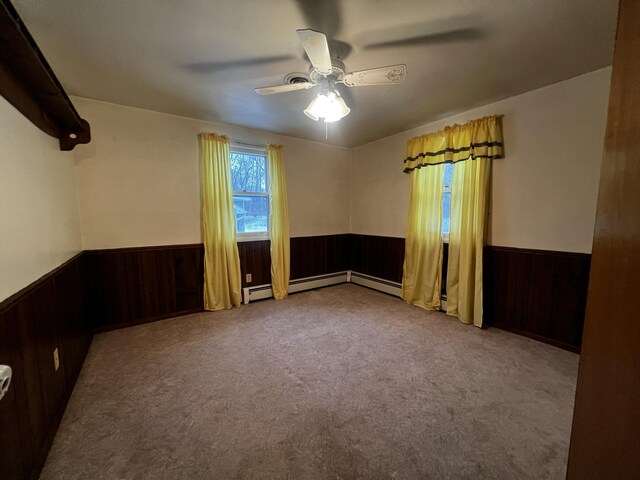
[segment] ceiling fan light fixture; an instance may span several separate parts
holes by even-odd
[[[336,90],[332,91],[319,93],[316,98],[312,101],[304,112],[308,117],[316,121],[322,118],[326,122],[334,122],[339,120],[349,114],[350,109]]]

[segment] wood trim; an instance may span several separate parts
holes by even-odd
[[[585,330],[579,369],[567,474],[568,479],[584,480],[599,479],[640,479],[640,329],[640,151],[640,3],[636,0],[622,0],[620,4],[604,150],[600,181],[593,247],[593,256],[586,313]]]
[[[0,60],[0,93],[17,109],[35,125],[44,132],[59,139],[60,150],[72,150],[77,144],[89,143],[91,137],[89,124],[81,118],[66,93],[26,26],[9,0],[2,0],[0,4]]]
[[[81,251],[60,265],[25,287],[0,302],[0,314],[4,313],[7,310],[12,307],[15,303],[20,301],[25,296],[36,289],[40,286],[54,277],[73,263],[80,261],[85,252]]]
[[[164,245],[146,246],[128,247],[124,247],[105,249],[93,249],[85,250],[86,253],[91,255],[102,254],[125,253],[147,251],[182,249],[204,248],[203,243],[192,243],[190,244],[174,244]]]

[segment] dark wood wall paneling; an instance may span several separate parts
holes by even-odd
[[[91,273],[87,278],[88,286],[88,300],[92,307],[92,324],[98,332],[199,311],[203,310],[203,261],[204,249],[202,244],[182,245],[85,251],[87,266]],[[349,234],[291,238],[291,279],[301,278],[347,270],[349,266]],[[243,287],[270,283],[270,241],[238,242]],[[248,272],[253,276],[250,283],[245,280]]]
[[[88,301],[91,306],[91,321],[95,331],[102,331],[200,311],[203,309],[203,244],[130,248],[86,251],[86,264],[90,273],[87,277],[88,287]]]
[[[573,351],[579,351],[589,272],[590,255],[582,254],[488,246],[485,251],[485,324],[528,336]],[[92,306],[92,322],[97,332],[202,310],[203,248],[201,244],[132,248],[86,252],[89,275],[89,301]],[[291,238],[291,279],[350,270],[401,283],[404,257],[405,240],[401,238],[351,234]],[[238,244],[242,275],[242,286],[270,284],[270,245],[268,241],[242,242]],[[246,273],[252,273],[252,282],[246,282]]]
[[[580,347],[589,271],[590,255],[584,254],[488,246],[485,251],[485,323],[575,351]],[[203,244],[186,245],[132,248],[92,251],[86,251],[86,263],[91,272],[87,279],[89,285],[88,300],[92,306],[92,323],[97,332],[202,310]],[[347,270],[354,271],[401,283],[405,243],[403,238],[349,234],[291,238],[291,280]],[[242,275],[242,286],[270,284],[270,245],[268,241],[242,242],[238,244]],[[252,273],[252,282],[246,282],[246,273]]]
[[[306,237],[294,237],[290,239],[290,279],[296,279],[349,270],[349,234],[338,234]],[[238,245],[242,275],[242,287],[253,285],[262,285],[271,283],[271,272],[270,241],[239,242]],[[252,273],[252,279],[250,283],[246,282],[246,273]]]
[[[45,459],[91,342],[92,334],[87,320],[83,279],[86,274],[83,254],[80,254],[24,289],[0,303],[0,364],[11,365],[13,372],[13,379],[8,394],[0,403],[0,477],[8,479],[37,478]],[[60,369],[54,371],[53,352],[56,347],[59,351]]]
[[[405,242],[405,238],[388,237],[368,235],[350,234],[350,260],[351,270],[368,275],[399,283],[402,282]]]
[[[295,279],[308,277],[349,270],[349,234],[341,234],[339,235],[331,235],[291,238],[290,244],[291,270],[290,278]],[[270,279],[266,283],[270,283]]]
[[[485,325],[498,327],[576,352],[580,349],[589,276],[590,254],[486,246],[484,256],[484,321]],[[351,270],[400,283],[402,279],[405,240],[401,238],[384,237],[352,234],[350,239],[351,257]],[[443,274],[443,293],[447,275]],[[446,265],[447,248],[444,255]]]
[[[271,283],[271,274],[270,269],[271,265],[270,248],[270,240],[262,241],[239,242],[238,245],[240,264],[242,275],[242,288],[252,285],[262,285]],[[252,282],[246,282],[246,276],[249,272],[252,276]]]
[[[489,246],[485,249],[484,268],[484,318],[486,326],[494,326],[517,333],[576,352],[580,350],[589,277],[590,255],[586,254],[521,249]]]

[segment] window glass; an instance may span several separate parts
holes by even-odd
[[[450,228],[450,217],[451,187],[453,176],[454,164],[450,163],[446,163],[444,166],[443,187],[442,217],[442,232],[444,241],[447,242]]]
[[[269,205],[267,160],[265,154],[251,153],[240,151],[233,151],[233,145],[230,154],[231,171],[233,194],[234,211],[236,222],[236,230],[240,237],[267,233],[269,229]]]
[[[266,161],[266,157],[262,155],[256,155],[231,151],[230,158],[232,177],[233,192],[256,192],[267,193]]]
[[[247,233],[268,232],[268,219],[269,213],[268,198],[264,196],[251,196],[234,194],[234,211],[236,219],[236,229],[237,233]]]

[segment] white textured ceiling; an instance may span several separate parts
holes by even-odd
[[[294,30],[309,27],[326,33],[335,41],[331,45],[351,71],[405,62],[409,73],[404,85],[360,87],[342,90],[352,113],[329,128],[329,142],[352,147],[437,119],[611,65],[618,0],[157,0],[14,0],[15,6],[69,94],[185,116],[267,130],[291,136],[324,142],[324,123],[310,120],[301,112],[315,95],[313,89],[263,97],[254,93],[253,88],[280,84],[289,72],[308,72],[308,64]],[[371,48],[365,46],[417,37],[416,41]]]

